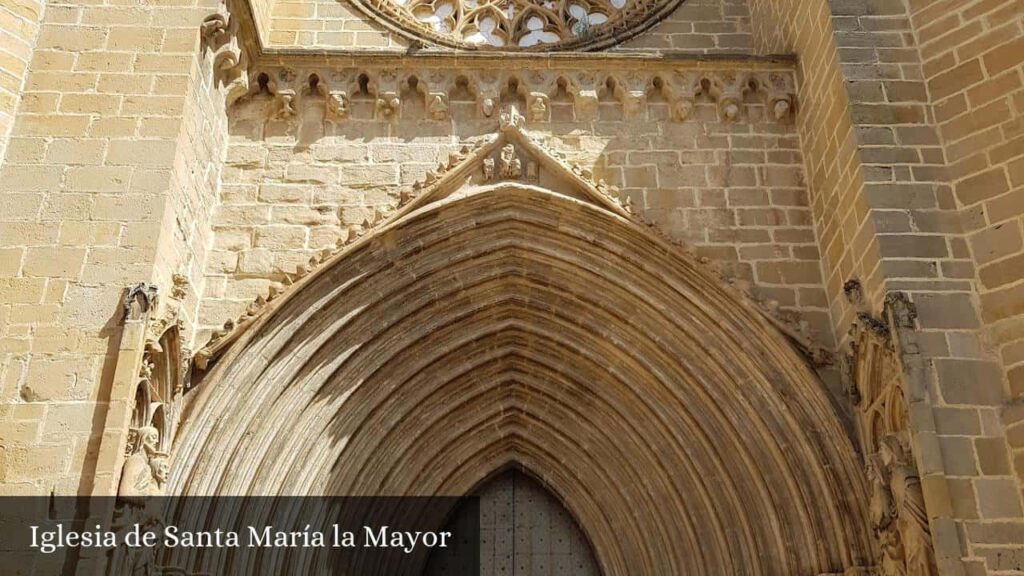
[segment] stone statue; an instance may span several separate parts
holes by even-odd
[[[159,432],[156,427],[144,426],[137,429],[130,455],[125,463],[118,491],[118,501],[111,527],[118,532],[122,545],[112,550],[107,567],[107,575],[112,576],[155,576],[161,573],[156,564],[157,550],[151,547],[130,547],[123,543],[124,536],[138,524],[142,532],[152,531],[160,532],[162,524],[158,511],[160,503],[149,497],[160,495],[168,476],[167,455],[158,451]]]
[[[547,118],[548,107],[544,96],[535,96],[532,101],[530,107],[530,120],[536,122],[544,122]]]
[[[903,553],[899,535],[895,527],[895,519],[896,511],[889,480],[884,463],[878,454],[868,458],[866,471],[871,491],[869,510],[871,524],[879,543],[879,547],[882,553],[880,564],[880,574],[887,576],[905,576]]]
[[[295,97],[295,91],[291,89],[281,89],[275,95],[277,109],[272,118],[278,120],[285,120],[296,115],[293,101]]]
[[[448,118],[448,106],[443,95],[444,94],[434,94],[430,102],[428,113],[429,113],[430,118],[436,121],[442,121]]]
[[[344,91],[328,91],[326,97],[328,117],[332,119],[339,120],[347,118],[349,111],[349,105],[347,93]]]
[[[518,179],[522,173],[521,161],[516,154],[515,147],[511,144],[507,144],[502,148],[500,156],[501,166],[501,174],[503,178]]]
[[[483,161],[482,167],[485,181],[490,181],[494,179],[495,175],[495,163],[493,158],[485,158]]]
[[[143,426],[136,432],[134,445],[131,449],[131,454],[125,462],[118,491],[118,499],[128,503],[142,503],[146,497],[160,494],[167,475],[166,455],[158,451],[159,431],[153,426]]]
[[[937,576],[938,572],[934,560],[934,554],[929,525],[920,478],[903,441],[897,435],[891,435],[882,439],[879,455],[888,472],[890,491],[895,512],[896,528],[899,533],[903,548],[907,576]]]

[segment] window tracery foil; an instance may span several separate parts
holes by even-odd
[[[444,46],[468,49],[517,50],[595,50],[622,41],[648,28],[673,10],[683,0],[353,0],[373,14],[383,17],[384,22],[400,33]]]

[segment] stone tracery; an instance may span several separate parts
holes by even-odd
[[[372,13],[380,16],[401,33],[445,46],[473,49],[519,50],[540,49],[596,49],[627,39],[655,23],[680,4],[681,0],[357,0],[357,4]]]
[[[877,568],[879,576],[933,576],[937,574],[928,514],[926,510],[921,478],[911,448],[907,404],[899,359],[891,331],[911,328],[914,309],[901,293],[893,292],[886,299],[886,310],[891,321],[879,320],[862,310],[850,331],[849,390],[855,405],[861,447],[865,460],[865,470],[871,493],[869,514],[879,550]],[[863,303],[860,284],[854,279],[843,285],[850,304],[860,307]],[[890,327],[892,321],[899,325]]]

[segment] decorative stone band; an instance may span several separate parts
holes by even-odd
[[[671,121],[686,121],[702,103],[713,106],[719,120],[727,122],[758,118],[783,122],[791,120],[796,105],[794,73],[788,64],[772,64],[761,67],[721,64],[715,68],[706,63],[692,62],[687,65],[642,66],[639,70],[630,68],[631,60],[613,61],[612,72],[565,67],[512,70],[483,66],[470,60],[455,67],[442,58],[419,66],[366,66],[357,68],[303,67],[265,65],[252,69],[245,80],[234,79],[228,102],[263,94],[273,95],[276,101],[269,114],[276,120],[294,117],[296,100],[312,98],[325,102],[329,121],[339,122],[348,117],[352,97],[375,98],[376,119],[387,121],[399,119],[403,99],[416,98],[423,102],[429,119],[440,122],[449,120],[451,102],[456,93],[475,99],[478,117],[493,118],[502,103],[520,102],[530,124],[550,122],[551,101],[563,93],[572,101],[575,122],[597,119],[601,102],[618,105],[624,118],[644,118],[652,98],[668,104]]]

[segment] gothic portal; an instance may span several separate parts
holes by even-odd
[[[519,576],[960,576],[1024,574],[1024,44],[1024,11],[1015,0],[130,0],[106,3],[18,0],[0,10],[0,495],[111,496],[111,508],[67,511],[47,499],[47,518],[116,526],[147,514],[153,496],[480,496],[483,573]],[[206,573],[230,574],[232,562],[181,551],[151,557],[123,550],[18,559],[26,574],[175,573],[170,557],[204,557]],[[451,509],[450,523],[464,522],[470,511]],[[245,514],[266,521],[269,511],[253,506]],[[426,574],[444,573],[436,556]]]

